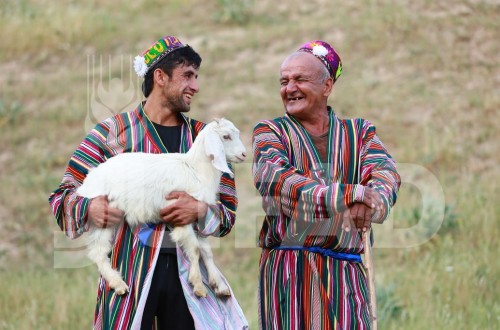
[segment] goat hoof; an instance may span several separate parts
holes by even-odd
[[[215,292],[218,297],[227,297],[231,296],[231,292],[228,286],[223,283],[219,284],[221,285],[216,285],[212,286]]]
[[[230,297],[231,295],[231,293],[229,289],[226,289],[222,290],[216,289],[215,292],[217,296],[222,298],[225,297]]]
[[[109,285],[115,290],[116,294],[121,295],[122,295],[128,292],[129,290],[128,286],[124,283],[126,282],[120,281],[122,282],[115,285]]]
[[[207,296],[207,293],[204,287],[200,288],[194,288],[194,293],[197,297],[204,298]]]
[[[128,288],[127,286],[123,288],[119,288],[115,289],[115,292],[119,295],[123,295],[127,293],[128,293]]]

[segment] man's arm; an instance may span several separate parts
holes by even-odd
[[[365,230],[370,227],[372,222],[377,223],[383,223],[389,214],[391,207],[395,204],[401,180],[400,176],[396,170],[396,166],[394,161],[376,134],[376,129],[369,121],[363,121],[363,134],[361,155],[360,159],[361,163],[361,184],[372,187],[378,196],[376,198],[381,201],[381,209],[370,212],[363,204],[356,203],[343,213],[344,224],[343,228],[348,230],[353,226],[360,230]]]
[[[196,222],[200,233],[205,236],[216,236],[221,237],[227,235],[231,230],[235,222],[237,203],[237,198],[234,179],[229,177],[229,175],[225,174],[221,177],[221,182],[219,188],[219,201],[214,205],[209,205],[203,202],[197,200],[184,192],[172,192],[166,198],[171,200],[175,199],[178,200],[159,211],[160,215],[165,222],[173,226],[181,226]]]
[[[293,219],[301,219],[307,221],[316,221],[314,219],[331,218],[357,201],[364,203],[369,207],[373,207],[372,195],[368,188],[355,184],[342,184],[334,183],[330,185],[321,185],[316,181],[301,175],[297,169],[290,164],[285,148],[279,138],[279,129],[272,122],[266,121],[260,123],[255,127],[253,135],[253,150],[254,154],[253,173],[255,186],[263,197],[264,206],[268,215],[276,215],[278,211]]]
[[[202,223],[198,222],[198,226],[200,230],[201,234],[222,237],[228,235],[235,223],[236,217],[236,211],[238,203],[235,182],[228,174],[224,173],[221,178],[221,181],[219,187],[219,199],[216,205],[208,205],[207,213]],[[231,164],[229,164],[231,170],[233,170]]]
[[[103,124],[95,126],[97,127],[85,138],[71,157],[62,181],[58,188],[52,192],[49,198],[49,202],[58,225],[65,234],[70,238],[76,238],[82,235],[88,228],[88,224],[89,218],[97,227],[103,227],[112,225],[120,221],[123,216],[123,212],[113,208],[109,208],[107,200],[104,196],[93,199],[90,199],[79,196],[76,192],[77,188],[81,185],[87,174],[90,169],[96,167],[101,163],[105,161],[103,138],[107,133],[107,129]]]
[[[382,143],[376,133],[375,127],[369,121],[364,121],[363,130],[364,130],[363,145],[361,152],[361,184],[371,187],[380,194],[384,207],[373,221],[381,224],[388,216],[391,208],[395,203],[397,198],[397,194],[400,186],[401,180],[400,176],[397,171],[395,162]]]

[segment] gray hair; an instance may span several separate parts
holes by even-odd
[[[330,72],[328,71],[327,67],[323,65],[322,67],[323,67],[321,74],[319,77],[319,79],[321,80],[321,84],[322,83],[326,82],[329,78],[331,78]]]

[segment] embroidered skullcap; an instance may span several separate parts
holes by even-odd
[[[325,65],[334,81],[336,81],[340,75],[342,71],[342,64],[341,60],[339,56],[330,44],[320,40],[314,40],[316,41],[311,41],[304,44],[297,50],[300,51],[308,52],[312,54],[322,61],[323,64]]]
[[[147,74],[150,69],[158,63],[169,54],[176,50],[186,47],[177,37],[173,36],[167,36],[160,39],[143,52],[142,54],[135,57],[134,62],[134,69],[139,77],[143,77]]]

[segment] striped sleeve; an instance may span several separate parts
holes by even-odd
[[[279,137],[281,133],[276,125],[270,121],[263,121],[254,128],[253,137],[253,143],[254,161],[252,169],[255,185],[264,200],[264,207],[268,215],[277,215],[281,213],[293,219],[301,219],[309,222],[318,219],[332,218],[337,213],[342,211],[356,201],[362,198],[363,187],[356,184],[347,184],[333,183],[329,185],[323,185],[312,179],[303,175],[300,171],[291,164],[284,146]]]
[[[56,219],[57,224],[68,237],[73,239],[82,235],[87,228],[87,213],[90,200],[80,196],[76,193],[76,189],[81,185],[87,174],[90,169],[95,167],[106,160],[105,154],[106,154],[104,141],[109,129],[103,124],[98,124],[89,134],[78,147],[71,157],[62,181],[57,189],[53,191],[49,198],[49,202]]]
[[[236,213],[238,202],[236,191],[235,182],[234,178],[231,178],[228,174],[224,173],[224,174],[221,178],[220,188],[219,192],[220,202],[219,208],[220,212],[220,224],[218,236],[224,236],[228,234],[231,230],[235,223],[236,217]],[[229,165],[230,169],[234,172],[234,171],[230,163]]]
[[[201,235],[210,236],[208,235],[222,237],[230,233],[231,230],[235,223],[236,218],[237,200],[235,185],[235,181],[226,174],[221,177],[221,181],[219,189],[219,196],[220,198],[216,205],[210,205],[203,224],[198,223]]]
[[[382,219],[386,219],[389,214],[391,207],[395,204],[397,197],[397,193],[401,183],[401,178],[397,171],[395,162],[382,143],[376,133],[376,128],[367,120],[362,120],[363,142],[363,147],[361,151],[361,174],[362,179],[361,184],[371,187],[381,194],[385,207]]]

